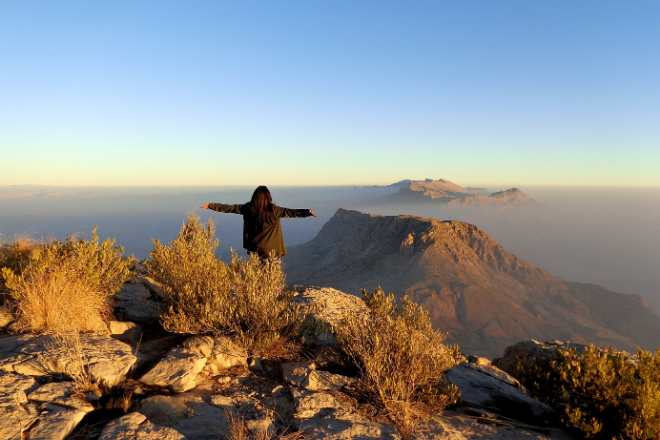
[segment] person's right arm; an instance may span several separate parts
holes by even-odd
[[[244,205],[242,204],[237,204],[233,205],[217,203],[207,203],[200,208],[203,209],[210,209],[216,211],[225,213],[229,213],[242,214],[242,209]]]

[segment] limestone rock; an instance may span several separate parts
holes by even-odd
[[[142,284],[135,284],[125,283],[123,287],[116,295],[120,297],[122,301],[143,301],[149,299],[151,296],[151,292]]]
[[[93,381],[102,382],[111,387],[123,381],[128,373],[138,360],[136,356],[132,354],[132,349],[129,345],[103,335],[85,334],[80,336],[81,347],[88,360],[88,371]],[[47,335],[38,337],[22,335],[20,339],[16,339],[3,344],[4,340],[0,340],[0,356],[4,348],[16,354],[30,355],[31,359],[13,365],[13,371],[36,376],[65,372],[78,362],[78,355],[60,347],[56,339]]]
[[[236,402],[232,398],[225,396],[218,395],[214,395],[209,398],[209,404],[224,411],[229,411],[232,415],[236,415]]]
[[[371,421],[355,413],[338,413],[319,418],[303,419],[300,424],[300,428],[312,439],[346,440],[361,439],[386,439],[397,440],[401,438],[393,426],[379,424]]]
[[[311,391],[331,390],[333,389],[338,390],[351,382],[351,379],[345,376],[330,373],[326,371],[317,371],[315,363],[304,362],[300,363],[292,363],[282,364],[283,378],[289,383],[295,386],[304,388]]]
[[[165,387],[169,387],[176,392],[184,392],[193,388],[196,386],[196,378],[198,374],[205,366],[207,359],[185,348],[175,348],[170,350],[166,356],[153,368],[147,373],[140,378],[140,382],[150,385]]]
[[[311,392],[303,390],[293,389],[292,392],[296,409],[295,417],[301,419],[305,419],[317,417],[323,417],[335,412],[350,412],[352,408],[349,404],[340,402],[331,394],[319,392]]]
[[[582,355],[589,346],[588,345],[557,341],[553,341],[542,343],[535,340],[529,340],[520,342],[506,348],[504,354],[501,358],[494,358],[493,365],[510,374],[513,373],[513,365],[519,357],[524,364],[528,364],[535,359],[551,359],[555,354],[557,349],[567,350],[574,349],[578,355]],[[636,364],[638,360],[636,356],[624,351],[615,351],[622,354],[631,362]],[[598,349],[603,352],[605,350]]]
[[[305,286],[294,286],[298,293],[294,298],[294,302],[314,309],[312,315],[316,321],[322,324],[321,332],[317,337],[319,344],[326,345],[337,343],[336,338],[328,331],[333,327],[338,326],[341,322],[345,312],[363,313],[368,310],[363,300],[353,295],[347,294],[335,289],[327,287]]]
[[[14,374],[0,373],[0,396],[11,396],[19,403],[27,403],[28,401],[27,395],[39,386],[37,381],[30,377]]]
[[[461,414],[446,411],[441,415],[419,420],[415,426],[415,432],[412,437],[413,440],[475,440],[479,439],[488,440],[572,440],[571,436],[560,430],[556,429],[541,427],[537,430],[531,430],[501,423],[491,420],[491,423],[480,423]]]
[[[127,321],[109,321],[108,326],[110,334],[113,338],[129,344],[137,343],[140,339],[142,334],[141,327],[137,324]]]
[[[215,342],[213,338],[209,336],[198,336],[193,336],[185,340],[182,344],[182,346],[192,352],[204,357],[210,357],[213,352]]]
[[[152,323],[158,321],[160,316],[158,309],[158,305],[156,302],[149,300],[130,300],[126,301],[119,301],[115,307],[126,320],[133,322]]]
[[[173,428],[188,439],[203,440],[216,440],[224,437],[229,430],[225,415],[224,410],[208,404],[199,396],[183,395],[176,395],[172,396],[154,396],[144,400],[140,407],[139,412],[145,415],[154,424]]]
[[[39,420],[35,427],[30,432],[29,436],[30,440],[62,440],[71,433],[84,417],[87,412],[62,408],[58,408],[50,407],[51,411],[49,413],[39,416]]]
[[[72,382],[51,382],[43,385],[28,395],[29,401],[47,403],[47,405],[55,405],[84,412],[86,414],[96,409],[89,403],[72,396],[75,391],[76,385]]]
[[[216,337],[214,340],[214,345],[211,355],[208,360],[207,368],[213,375],[217,375],[221,371],[229,368],[238,366],[247,367],[248,365],[247,353],[233,342],[230,338],[224,337]]]
[[[5,440],[22,440],[23,436],[23,432],[29,430],[38,419],[38,412],[34,406],[19,403],[20,393],[16,395],[6,394],[0,391],[0,439]]]
[[[137,412],[134,412],[112,421],[107,424],[98,440],[185,440],[185,437],[175,430],[168,427],[159,427],[146,420],[146,416]]]
[[[453,367],[444,374],[447,380],[458,387],[463,403],[472,406],[489,410],[501,415],[523,422],[539,423],[544,427],[546,422],[556,418],[556,413],[550,407],[528,396],[518,381],[503,371],[493,366],[465,362]]]

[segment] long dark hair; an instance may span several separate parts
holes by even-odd
[[[272,198],[270,192],[266,186],[257,187],[252,196],[250,203],[250,210],[253,216],[257,221],[257,225],[262,226],[266,223],[271,223],[275,218],[273,209]]]

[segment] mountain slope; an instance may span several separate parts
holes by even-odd
[[[379,285],[398,296],[406,294],[427,309],[436,328],[449,333],[449,341],[459,343],[465,352],[492,357],[500,354],[505,347],[523,339],[551,340],[555,339],[614,346],[631,352],[639,346],[654,351],[660,344],[660,320],[639,297],[612,292],[598,286],[567,282],[507,252],[489,236],[474,225],[455,221],[441,221],[410,216],[385,217],[340,209],[313,240],[305,244],[290,247],[286,267],[289,283],[330,286],[359,296],[359,288],[373,289]]]

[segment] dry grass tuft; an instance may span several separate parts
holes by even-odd
[[[199,218],[191,213],[181,229],[178,237],[166,247],[156,240],[149,267],[153,277],[164,285],[164,306],[160,316],[163,327],[170,331],[179,333],[225,335],[230,336],[248,355],[266,358],[282,357],[294,350],[295,343],[300,341],[313,330],[301,307],[292,303],[294,293],[286,288],[285,277],[280,264],[274,261],[263,261],[256,256],[245,259],[233,254],[231,262],[227,265],[216,258],[215,253],[218,242],[214,237],[214,227],[211,220],[205,225],[199,224]]]
[[[64,333],[96,331],[102,321],[110,315],[112,297],[122,286],[124,282],[130,275],[130,267],[133,263],[132,259],[122,258],[123,248],[114,245],[114,240],[108,239],[101,243],[94,227],[90,241],[67,238],[64,243],[56,240],[51,243],[40,245],[33,249],[25,262],[18,264],[6,264],[2,269],[2,278],[18,312],[18,328],[23,331]],[[15,247],[6,261],[18,261],[21,254]]]
[[[368,315],[346,314],[340,326],[335,329],[335,333],[343,349],[355,362],[361,371],[361,385],[366,391],[378,396],[380,403],[387,411],[401,433],[408,436],[412,433],[414,422],[419,415],[444,408],[458,399],[458,390],[453,386],[448,386],[443,378],[443,372],[455,365],[459,353],[457,347],[443,345],[444,336],[432,329],[427,312],[404,296],[399,306],[393,295],[386,295],[379,287],[373,294],[363,289],[364,300],[369,309]]]
[[[19,331],[66,333],[71,332],[85,332],[97,330],[101,319],[108,317],[111,311],[107,294],[91,288],[83,281],[77,278],[74,272],[64,269],[59,271],[47,272],[37,272],[28,277],[18,277],[11,282],[12,294],[17,301],[18,316],[17,327]]]

